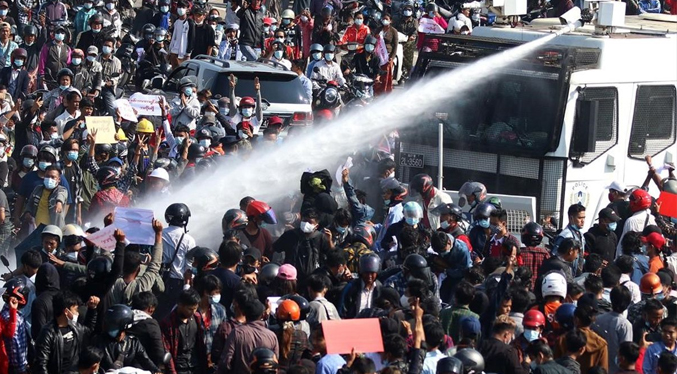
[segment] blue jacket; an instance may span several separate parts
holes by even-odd
[[[642,369],[644,374],[657,374],[658,360],[660,356],[663,351],[668,351],[674,354],[677,354],[677,344],[672,351],[668,350],[662,341],[660,342],[656,342],[651,345],[647,348],[644,356],[644,360],[642,365]]]
[[[638,2],[639,8],[639,12],[642,13],[661,13],[661,3],[657,0],[641,0]]]

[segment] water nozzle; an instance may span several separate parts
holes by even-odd
[[[559,18],[561,24],[569,28],[564,32],[570,32],[574,31],[578,28],[582,27],[584,22],[581,16],[581,9],[578,7],[574,7],[568,11],[561,16]]]

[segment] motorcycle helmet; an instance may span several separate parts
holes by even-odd
[[[175,171],[177,167],[177,164],[175,160],[167,158],[159,158],[154,162],[153,167],[153,169],[163,168],[169,172]]]
[[[100,167],[96,174],[96,178],[99,184],[103,188],[112,185],[116,184],[118,180],[118,174],[116,169],[110,166],[104,166]]]
[[[359,262],[359,274],[366,273],[378,273],[380,269],[380,259],[377,255],[373,253],[369,253],[364,255],[360,257]]]
[[[193,247],[189,252],[187,256],[188,258],[192,258],[193,260],[192,266],[198,270],[198,272],[204,272],[216,269],[218,265],[218,257],[216,253],[211,249],[206,247]]]
[[[521,242],[528,247],[534,247],[540,245],[544,236],[544,232],[542,226],[535,222],[528,222],[523,228],[521,232]]]
[[[548,274],[543,278],[541,291],[544,298],[548,296],[558,296],[564,299],[567,293],[567,285],[566,280],[563,274],[559,272],[555,271]]]
[[[112,265],[113,263],[111,258],[107,256],[100,256],[91,260],[87,265],[87,274],[89,279],[94,282],[103,281],[106,276],[112,271]]]
[[[429,2],[425,7],[425,12],[428,13],[433,12],[437,13],[438,12],[438,8],[436,4],[433,2]]]
[[[75,236],[82,237],[86,236],[84,232],[81,227],[75,224],[68,224],[63,228],[62,232],[62,236]]]
[[[229,209],[224,215],[222,219],[222,229],[224,233],[229,230],[244,230],[248,222],[248,218],[244,211],[237,209]]]
[[[247,207],[246,212],[248,217],[257,218],[260,216],[265,223],[273,225],[278,223],[274,212],[272,208],[267,204],[265,202],[254,200]]]
[[[541,328],[545,328],[546,324],[545,316],[539,310],[533,309],[524,313],[523,323],[522,323],[525,328],[534,329]]]
[[[44,145],[39,149],[38,156],[38,158],[40,154],[45,153],[49,154],[51,157],[49,158],[54,158],[56,161],[57,156],[57,152],[55,148],[49,145]]]
[[[193,160],[204,157],[206,153],[206,151],[205,147],[197,143],[194,143],[189,146],[188,151],[188,156],[187,154],[188,159]]]
[[[148,23],[143,26],[142,31],[144,38],[148,40],[153,38],[156,28],[154,24]]]
[[[43,235],[49,235],[56,236],[58,239],[59,243],[61,242],[63,235],[62,231],[58,226],[52,225],[46,225],[43,229],[41,233],[41,237]]]
[[[252,374],[276,374],[278,366],[278,361],[276,356],[274,352],[268,348],[258,347],[251,352],[249,368]]]
[[[463,367],[463,363],[458,358],[454,357],[445,357],[437,362],[436,370],[436,374],[463,374],[464,372]]]
[[[293,10],[291,9],[286,9],[281,13],[281,17],[284,21],[284,19],[288,19],[292,20],[295,18],[295,14]]]
[[[636,189],[629,195],[629,202],[630,210],[634,213],[640,211],[645,210],[651,207],[652,201],[650,194],[646,191],[642,189]]]
[[[278,306],[276,312],[276,318],[278,322],[299,321],[301,313],[300,309],[297,303],[292,300],[288,299],[281,302]]]
[[[161,27],[157,27],[154,32],[154,37],[157,43],[158,42],[163,41],[166,39],[167,35],[167,30]]]
[[[107,309],[104,315],[103,326],[104,332],[113,339],[118,337],[120,333],[132,327],[133,321],[133,314],[132,310],[129,306],[121,304],[116,304]]]
[[[318,43],[315,43],[310,46],[310,51],[311,55],[312,53],[323,52],[323,47],[322,45]]]
[[[560,305],[557,309],[555,313],[555,321],[562,327],[567,330],[574,327],[574,314],[576,307],[576,305],[568,303]]]
[[[456,219],[457,222],[463,219],[463,212],[461,208],[457,205],[452,203],[443,203],[434,208],[431,212],[432,213],[440,216],[445,215],[450,215]]]
[[[463,365],[464,370],[464,374],[478,373],[482,373],[484,369],[485,365],[483,356],[476,350],[471,348],[465,348],[460,350],[453,356],[461,361]]]
[[[496,210],[495,206],[489,203],[480,203],[475,209],[473,213],[473,216],[474,220],[481,220],[485,219],[488,220],[492,211]]]
[[[474,203],[472,204],[476,205],[480,203],[482,196],[485,196],[487,192],[486,187],[482,183],[476,182],[465,182],[461,187],[458,192],[459,196],[459,206],[463,207],[468,202],[466,197],[471,195],[475,197]]]
[[[412,201],[411,201],[404,204],[403,209],[404,216],[407,217],[417,218],[419,219],[423,217],[423,211],[420,204],[416,202]]]
[[[241,108],[246,107],[252,107],[252,108],[256,107],[256,103],[254,99],[251,97],[242,97],[239,103],[239,107]]]
[[[370,249],[373,245],[376,237],[376,233],[372,225],[365,224],[359,225],[353,228],[352,233],[353,237],[352,238],[352,242],[358,241],[363,243]]]
[[[433,194],[434,188],[432,178],[426,174],[416,174],[412,179],[409,185],[410,194],[419,194],[424,197],[428,197]]]
[[[74,78],[74,74],[73,73],[70,69],[66,68],[64,68],[60,70],[57,75],[57,80],[60,81],[60,79],[64,76],[69,76],[71,80]]]
[[[26,306],[30,290],[28,288],[23,278],[15,277],[7,281],[4,285],[5,290],[2,296],[3,299],[6,304],[9,303],[9,298],[13,297],[17,299],[20,306]]]
[[[326,53],[334,53],[335,51],[335,46],[332,44],[328,44],[323,47],[323,52]]]
[[[176,203],[169,205],[165,212],[165,219],[168,224],[173,226],[186,227],[188,223],[191,213],[187,205],[182,203]]]
[[[418,254],[409,254],[405,259],[403,263],[403,268],[410,271],[418,271],[422,270],[427,267],[427,263],[426,259],[422,256]]]
[[[310,306],[308,301],[302,296],[294,294],[295,295],[286,295],[281,298],[281,300],[291,300],[295,302],[298,306],[300,311],[300,318],[301,320],[305,320],[307,316],[307,315],[310,311]]]
[[[375,46],[377,44],[377,40],[374,36],[370,35],[368,35],[365,39],[364,44],[370,44]]]
[[[14,59],[20,58],[27,59],[27,52],[25,49],[21,48],[18,48],[14,50],[11,55],[11,58]]]
[[[280,265],[271,262],[264,265],[260,269],[257,277],[260,284],[266,285],[270,284],[271,281],[277,277],[279,271]]]
[[[322,8],[321,13],[321,17],[325,19],[326,19],[332,16],[333,10],[334,9],[330,6],[326,6]]]
[[[112,148],[111,144],[96,144],[95,147],[95,154],[109,154],[112,152]]]
[[[25,157],[33,158],[37,158],[38,153],[38,149],[35,146],[31,145],[27,145],[23,146],[20,152],[20,157],[24,158]]]
[[[654,295],[663,292],[662,284],[658,275],[654,273],[646,273],[641,277],[640,284],[640,293],[653,296]]]
[[[38,32],[38,30],[36,26],[32,25],[26,25],[23,29],[23,35],[24,39],[25,37],[30,35],[37,36]]]

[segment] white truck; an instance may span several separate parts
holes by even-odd
[[[498,75],[479,82],[476,87],[438,108],[418,124],[401,131],[398,155],[399,174],[404,181],[423,171],[437,180],[439,162],[442,153],[443,188],[453,195],[465,181],[473,180],[485,183],[490,196],[508,195],[503,202],[509,211],[509,229],[516,233],[527,220],[540,221],[547,216],[556,217],[560,228],[567,224],[566,211],[569,205],[579,203],[587,207],[586,227],[593,225],[599,211],[608,204],[606,187],[613,181],[621,181],[630,186],[641,186],[647,174],[646,155],[652,156],[656,167],[677,162],[677,16],[659,15],[626,16],[614,9],[612,19],[585,25],[552,40],[534,53],[502,70]],[[530,25],[481,27],[473,29],[472,36],[450,35],[427,35],[433,51],[420,53],[414,72],[414,78],[430,77],[450,69],[455,69],[497,52],[561,30],[570,20],[546,19],[534,20]],[[439,151],[439,123],[443,123],[442,152]],[[650,193],[657,197],[659,193],[654,185]]]

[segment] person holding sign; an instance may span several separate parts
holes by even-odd
[[[434,3],[428,3],[425,8],[425,13],[419,22],[418,34],[417,49],[420,51],[426,48],[426,50],[435,51],[438,49],[438,39],[433,39],[426,41],[424,46],[424,40],[425,34],[438,33],[444,34],[448,26],[448,24],[444,18],[438,13],[438,6]]]

